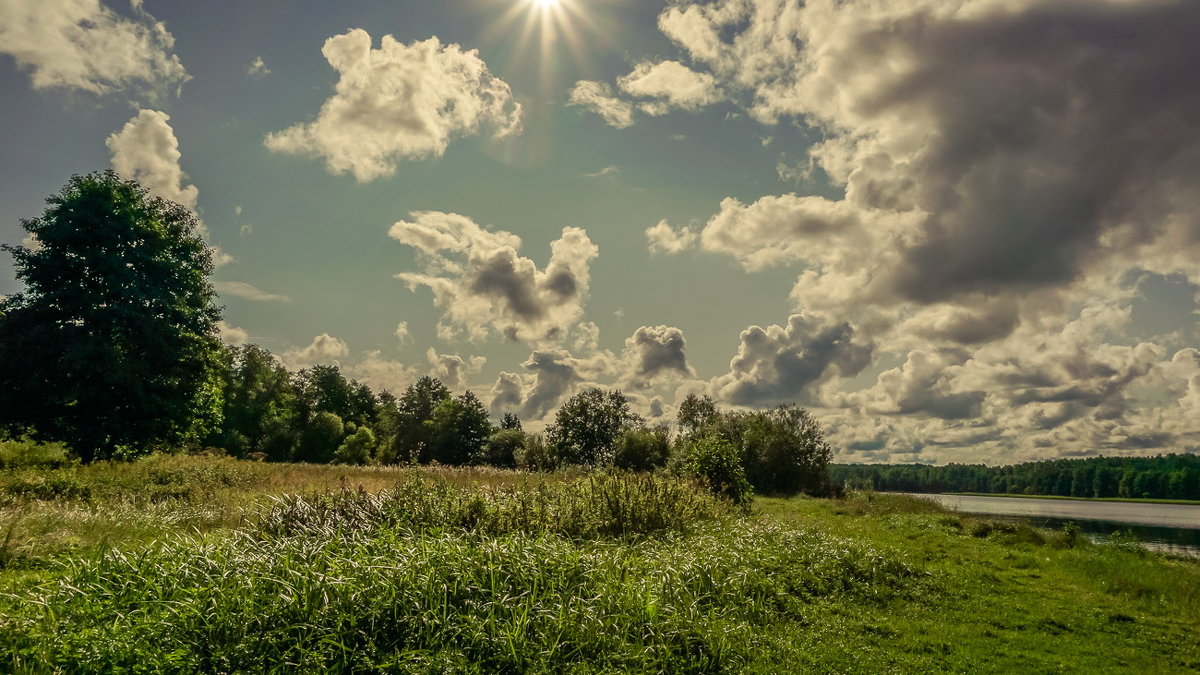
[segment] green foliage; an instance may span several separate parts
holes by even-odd
[[[62,444],[54,443],[41,443],[27,439],[15,439],[13,440],[0,440],[0,470],[5,470],[21,468],[36,468],[53,469],[70,465],[73,461],[68,455],[68,450]]]
[[[715,434],[699,436],[687,445],[678,467],[684,475],[699,478],[713,493],[731,501],[736,504],[743,504],[749,502],[752,496],[752,488],[746,477],[738,452],[725,438]]]
[[[336,450],[341,444],[345,435],[345,426],[342,419],[334,413],[328,412],[318,412],[311,420],[302,433],[295,457],[297,461],[316,463],[327,463],[331,461]]]
[[[60,193],[49,197],[43,217],[21,221],[24,228],[38,239],[40,247],[4,246],[14,257],[17,278],[25,283],[25,291],[0,301],[0,426],[14,436],[26,431],[39,440],[65,443],[83,461],[144,453],[157,444],[176,444],[200,437],[217,422],[220,412],[216,323],[219,317],[208,276],[212,268],[211,255],[197,234],[196,217],[185,207],[149,195],[145,188],[110,171],[72,177]]]
[[[502,423],[500,424],[501,429],[512,430],[522,430],[522,425],[520,420],[515,413],[508,412],[503,415]]]
[[[484,445],[482,454],[479,458],[479,463],[502,468],[515,468],[517,464],[517,457],[524,453],[526,442],[526,434],[518,428],[503,428],[493,432]]]
[[[834,465],[830,470],[832,480],[839,484],[863,485],[869,483],[879,490],[914,492],[975,492],[979,493],[1048,495],[1089,498],[1143,498],[1200,500],[1200,454],[1170,454],[1156,457],[1105,457],[1051,460],[996,467],[956,464],[941,466],[907,465]]]
[[[281,428],[288,429],[297,424],[297,394],[287,370],[266,350],[256,345],[239,346],[225,349],[223,416],[222,425],[209,441],[213,445],[224,448],[234,456],[243,457],[252,452],[264,452],[274,460],[286,460],[292,457],[291,439],[281,440],[278,435]]]
[[[785,405],[770,411],[750,413],[746,418],[742,439],[742,457],[748,480],[758,490],[765,493],[794,494],[800,492],[817,495],[828,493],[826,468],[832,457],[832,449],[825,439],[820,425],[805,408],[792,405]]]
[[[631,412],[626,398],[619,390],[605,391],[594,387],[574,395],[557,410],[554,423],[547,429],[547,440],[555,449],[563,463],[596,466],[607,466],[612,464],[614,445],[621,431],[641,425],[641,419]]]
[[[559,468],[561,462],[554,445],[549,442],[543,434],[527,434],[523,447],[515,452],[514,458],[518,468],[528,471],[549,472]]]
[[[427,462],[431,460],[430,446],[433,429],[428,422],[432,419],[434,410],[438,404],[451,398],[449,390],[436,378],[425,376],[407,388],[397,402],[397,408],[399,416],[394,455],[401,462]]]
[[[679,406],[676,420],[680,432],[686,435],[691,435],[696,433],[701,429],[709,424],[718,413],[714,400],[709,396],[698,397],[694,394],[688,394]]]
[[[442,464],[463,465],[470,463],[482,454],[486,442],[493,430],[487,411],[480,400],[471,392],[467,391],[460,396],[443,400],[436,405],[427,424],[429,429],[427,452],[422,461],[436,461]]]
[[[649,471],[666,465],[670,456],[670,444],[667,430],[661,427],[656,429],[640,428],[625,429],[617,438],[614,449],[613,464],[615,468],[636,471]]]
[[[374,433],[367,427],[363,426],[358,428],[354,433],[350,434],[334,453],[332,459],[333,463],[356,465],[365,465],[372,459],[371,454],[377,443]]]

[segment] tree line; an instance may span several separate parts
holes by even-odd
[[[888,491],[932,493],[943,492],[972,492],[1002,494],[1048,495],[1089,498],[1113,498],[1200,499],[1200,454],[1168,454],[1151,457],[1103,457],[1049,460],[994,467],[982,465],[954,464],[938,466],[872,464],[868,465],[832,465],[829,469],[831,479],[840,485]]]

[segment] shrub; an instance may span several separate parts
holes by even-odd
[[[751,498],[752,489],[748,481],[737,452],[727,440],[717,435],[705,435],[696,439],[685,448],[686,453],[682,458],[680,468],[685,475],[701,479],[713,493],[738,504],[747,503]]]
[[[670,446],[666,430],[661,428],[657,429],[637,428],[625,430],[617,439],[614,449],[613,463],[616,468],[637,471],[649,471],[665,465],[669,457]]]
[[[365,465],[370,461],[372,449],[376,446],[376,439],[374,434],[368,427],[364,426],[359,428],[344,441],[334,453],[332,459],[334,463],[357,465]]]
[[[69,456],[65,446],[58,443],[41,443],[26,439],[14,440],[0,441],[0,470],[23,468],[62,468],[75,462]]]
[[[478,459],[478,463],[504,468],[512,468],[517,466],[517,456],[524,451],[526,443],[526,434],[518,428],[503,428],[491,434],[486,442]]]
[[[559,465],[559,457],[553,445],[547,442],[544,436],[540,434],[527,435],[523,448],[515,454],[514,458],[518,468],[525,470],[547,472],[555,470]]]

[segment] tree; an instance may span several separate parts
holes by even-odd
[[[501,429],[510,430],[522,430],[522,424],[517,415],[511,412],[508,412],[503,415],[502,422],[500,426]]]
[[[680,404],[677,415],[677,422],[680,432],[691,435],[697,432],[706,425],[718,413],[714,400],[709,396],[698,397],[694,394],[689,394]]]
[[[824,494],[827,490],[827,467],[832,457],[832,449],[826,441],[820,424],[806,409],[793,405],[784,405],[770,411],[750,413],[743,436],[742,457],[747,476],[753,486],[760,491],[792,494],[801,491],[811,494]]]
[[[668,431],[665,424],[655,428],[636,427],[626,429],[617,437],[614,448],[613,463],[615,467],[635,471],[649,471],[667,464],[670,456],[670,444]]]
[[[210,441],[239,456],[252,452],[267,452],[266,444],[271,432],[281,426],[294,427],[294,406],[296,395],[288,371],[266,350],[256,344],[226,349],[227,366],[223,399],[223,420],[220,428]],[[237,448],[239,440],[245,445]],[[290,456],[290,450],[284,454]]]
[[[491,434],[484,446],[483,454],[480,459],[482,464],[504,468],[515,468],[517,464],[517,458],[524,452],[526,445],[526,435],[521,429],[501,428]]]
[[[482,456],[484,445],[493,431],[486,408],[472,392],[468,391],[458,397],[446,399],[437,404],[428,423],[429,429],[428,457],[422,457],[420,461],[436,461],[443,464],[460,465],[471,463]]]
[[[625,429],[642,425],[641,418],[631,412],[626,397],[618,390],[609,391],[593,388],[576,394],[560,407],[556,414],[555,421],[547,431],[547,440],[555,449],[562,461],[572,464],[605,465],[612,463],[614,445],[619,434]]]
[[[415,383],[407,388],[398,400],[399,422],[393,453],[398,461],[429,461],[429,448],[431,429],[428,423],[432,418],[434,409],[439,403],[450,398],[450,392],[441,381],[433,377],[423,376]]]
[[[197,234],[197,218],[185,207],[150,195],[145,188],[110,171],[72,177],[59,193],[49,197],[42,217],[22,221],[22,225],[39,243],[38,247],[4,246],[15,258],[16,275],[25,285],[25,291],[0,302],[0,425],[9,434],[26,432],[41,440],[65,442],[83,461],[147,452],[154,444],[175,444],[200,437],[220,416],[217,322],[220,316],[208,278],[212,268],[211,253]]]

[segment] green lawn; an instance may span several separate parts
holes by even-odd
[[[855,493],[843,500],[758,498],[749,512],[719,503],[667,477],[560,475],[546,477],[494,471],[387,469],[257,464],[217,458],[155,457],[132,464],[0,470],[0,671],[27,672],[800,672],[1200,672],[1200,563],[1147,553],[1128,543],[1092,545],[1083,538],[944,511],[930,502],[896,495]]]

